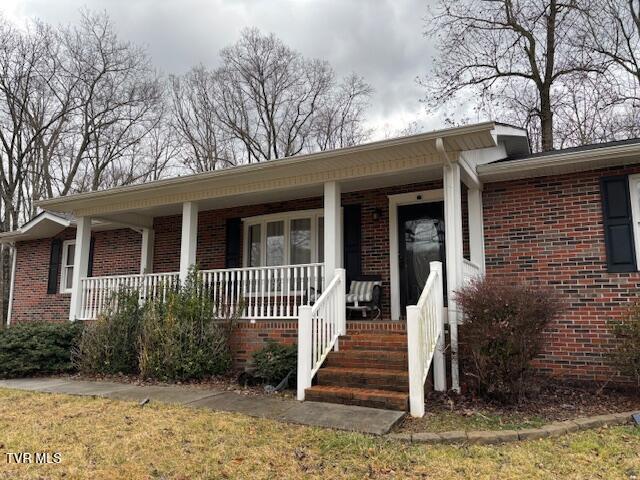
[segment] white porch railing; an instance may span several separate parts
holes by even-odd
[[[305,397],[305,389],[311,386],[313,377],[324,361],[329,352],[335,347],[337,349],[339,336],[346,334],[345,269],[336,269],[336,275],[323,293],[312,306],[303,306],[299,308],[298,337],[297,400],[303,401]]]
[[[107,310],[113,298],[114,293],[118,292],[121,288],[134,289],[139,291],[140,300],[160,295],[164,298],[169,291],[178,285],[178,272],[165,273],[90,277],[81,279],[81,285],[82,305],[79,317],[80,320],[87,320],[96,319],[99,315]]]
[[[463,286],[476,279],[482,276],[482,269],[476,264],[468,260],[463,258]]]
[[[299,308],[304,305],[312,305],[323,291],[324,273],[324,264],[320,263],[309,264],[212,270],[203,270],[199,272],[205,289],[209,292],[214,304],[214,309],[219,312],[236,313],[241,319],[290,319],[297,318]]]
[[[443,392],[446,388],[446,380],[444,358],[444,318],[442,262],[430,262],[430,273],[417,305],[407,307],[407,334],[410,402],[410,412],[413,417],[424,417],[424,384],[432,362],[434,366],[434,389]]]
[[[297,319],[300,306],[313,304],[323,291],[324,275],[324,263],[266,267],[223,269],[198,271],[200,278],[213,303],[215,312],[236,314],[240,319]],[[122,288],[139,290],[141,301],[151,296],[164,295],[171,289],[178,285],[179,277],[178,272],[156,274],[91,277],[81,279],[82,308],[79,319],[86,320],[95,319],[107,309],[114,293]]]

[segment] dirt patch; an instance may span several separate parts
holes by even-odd
[[[535,392],[518,405],[505,405],[465,395],[430,393],[426,401],[426,415],[418,419],[407,416],[397,427],[397,431],[412,432],[426,431],[437,432],[456,430],[489,430],[535,428],[549,423],[596,415],[636,410],[640,410],[640,391],[624,391],[542,381],[536,384]]]

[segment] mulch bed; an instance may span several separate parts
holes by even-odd
[[[469,395],[444,394],[436,392],[429,394],[426,403],[426,415],[418,419],[407,416],[396,429],[406,432],[461,430],[482,430],[532,428],[548,423],[604,414],[640,410],[640,393],[638,389],[625,391],[580,385],[562,384],[547,380],[538,380],[535,385],[535,392],[530,394],[527,399],[516,405],[506,405],[473,397]]]

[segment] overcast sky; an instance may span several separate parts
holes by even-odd
[[[199,62],[216,66],[220,48],[236,41],[243,27],[255,26],[266,32],[273,32],[304,55],[328,60],[339,74],[344,75],[353,71],[365,77],[375,90],[369,115],[371,125],[377,129],[377,137],[404,127],[409,122],[417,120],[428,130],[443,126],[442,119],[434,115],[428,119],[420,102],[423,92],[415,77],[426,75],[433,48],[422,33],[428,5],[432,0],[0,0],[0,8],[7,17],[19,22],[35,17],[56,24],[78,21],[78,10],[85,6],[93,10],[107,10],[123,38],[146,46],[155,64],[166,73],[181,73]]]

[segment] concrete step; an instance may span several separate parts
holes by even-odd
[[[374,408],[379,408],[392,410],[407,411],[408,407],[408,393],[374,389],[345,387],[324,385],[317,385],[306,389],[305,394],[306,400],[311,401],[334,403],[350,405],[356,405]]]
[[[408,368],[407,351],[401,351],[362,350],[347,349],[343,349],[341,344],[341,350],[330,352],[325,361],[324,366],[329,367],[374,368],[383,368],[405,370]]]
[[[324,385],[384,390],[404,392],[408,392],[409,388],[408,379],[408,373],[406,369],[399,369],[395,370],[391,369],[365,368],[339,367],[326,367],[318,369],[317,376],[317,381],[318,385]]]

